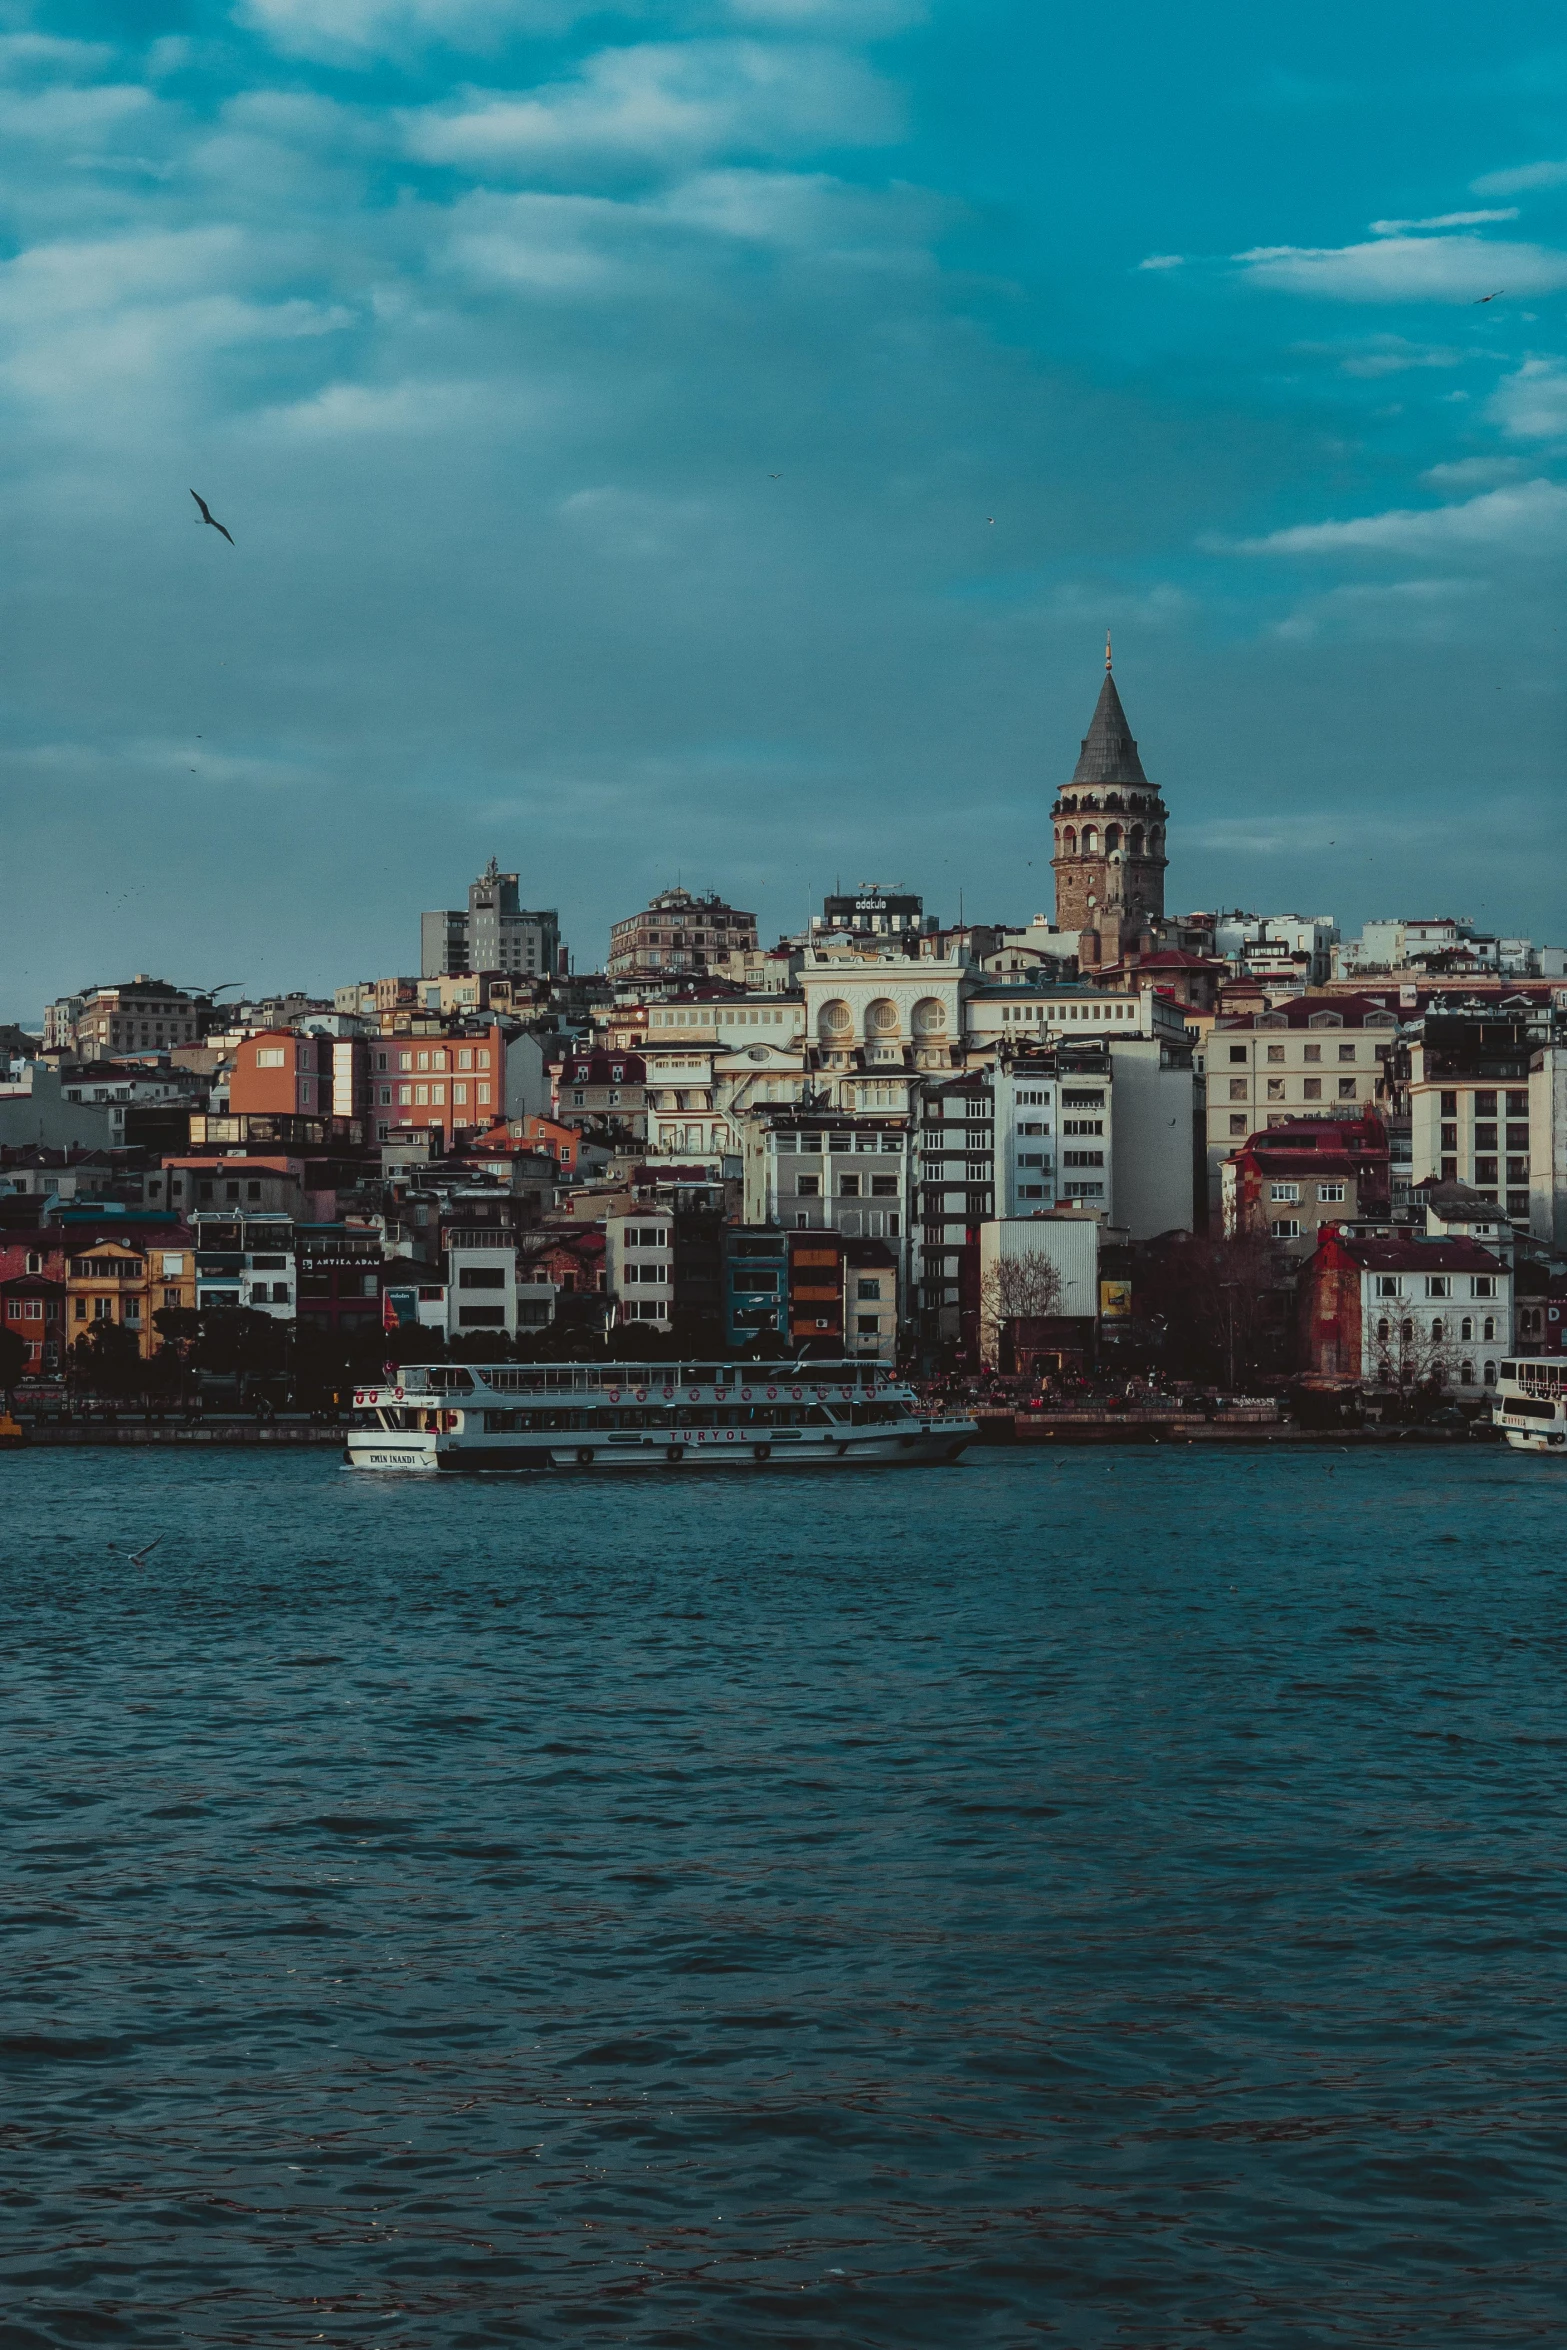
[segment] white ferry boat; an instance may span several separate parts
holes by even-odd
[[[1491,1417],[1511,1448],[1540,1453],[1557,1452],[1567,1459],[1567,1360],[1556,1356],[1502,1360]]]
[[[929,1464],[954,1461],[979,1432],[972,1419],[934,1414],[882,1364],[844,1360],[795,1363],[409,1365],[387,1371],[385,1384],[357,1389],[345,1454],[350,1467],[386,1472],[563,1472],[742,1465],[780,1467]]]

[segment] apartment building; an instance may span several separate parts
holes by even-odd
[[[1255,1133],[1305,1117],[1355,1118],[1377,1103],[1379,1080],[1398,1034],[1398,1014],[1369,998],[1302,996],[1286,1004],[1245,1016],[1221,1018],[1212,1028],[1206,1043],[1206,1175],[1210,1215],[1216,1223],[1222,1210],[1222,1166],[1232,1152]]]

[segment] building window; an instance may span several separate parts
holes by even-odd
[[[1318,1078],[1307,1078],[1304,1082],[1303,1092],[1305,1100],[1312,1101],[1319,1101],[1322,1097],[1322,1081]]]
[[[1307,1043],[1304,1048],[1304,1060],[1308,1063],[1320,1063],[1321,1057],[1321,1046],[1317,1043]]]
[[[1460,1382],[1466,1386],[1474,1384],[1474,1368],[1472,1362],[1466,1360],[1461,1363],[1460,1370]]]
[[[1267,1083],[1267,1097],[1269,1101],[1283,1101],[1285,1097],[1285,1087],[1284,1080],[1280,1078],[1268,1078]]]
[[[1229,1119],[1229,1132],[1232,1137],[1238,1136],[1244,1138],[1246,1134],[1248,1122],[1244,1115],[1231,1115]]]
[[[1283,1064],[1285,1057],[1285,1047],[1281,1044],[1269,1044],[1266,1049],[1267,1061],[1271,1064]]]
[[[1496,1336],[1495,1317],[1488,1316],[1483,1319],[1481,1338],[1486,1342],[1494,1342]]]
[[[1473,1337],[1473,1326],[1471,1317],[1466,1316],[1461,1319],[1459,1333],[1460,1339],[1464,1342],[1469,1342]]]
[[[1379,1299],[1396,1299],[1399,1294],[1399,1282],[1397,1276],[1379,1275],[1376,1279],[1376,1294]]]
[[[1275,1182],[1270,1186],[1270,1196],[1273,1201],[1285,1203],[1297,1203],[1300,1198],[1300,1188],[1297,1183]]]
[[[1349,1063],[1356,1060],[1356,1045],[1352,1042],[1338,1044],[1338,1059],[1340,1063]]]
[[[1229,1098],[1233,1101],[1244,1101],[1247,1096],[1247,1083],[1245,1079],[1230,1079],[1229,1084]]]
[[[1228,1048],[1230,1065],[1245,1064],[1247,1057],[1247,1048],[1243,1045],[1237,1046],[1233,1045]]]
[[[1357,1086],[1355,1077],[1341,1078],[1338,1082],[1338,1098],[1342,1101],[1354,1101],[1357,1097]]]
[[[820,1177],[815,1175],[800,1174],[797,1179],[796,1186],[797,1194],[801,1197],[818,1197],[820,1193]]]
[[[1433,1299],[1446,1299],[1450,1294],[1450,1281],[1448,1276],[1427,1276],[1425,1295]]]
[[[1279,1240],[1288,1240],[1301,1237],[1301,1226],[1298,1219],[1277,1219],[1272,1222],[1271,1227],[1272,1237]]]

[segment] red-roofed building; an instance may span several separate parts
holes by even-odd
[[[551,1113],[559,1122],[579,1128],[593,1124],[622,1129],[637,1141],[646,1139],[645,1064],[640,1054],[614,1053],[595,1047],[569,1050],[550,1062]]]
[[[1507,1262],[1470,1239],[1351,1235],[1326,1227],[1301,1282],[1303,1349],[1309,1371],[1387,1389],[1434,1385],[1478,1394],[1495,1384],[1498,1364],[1512,1345],[1512,1274]]]
[[[1303,1259],[1313,1253],[1322,1227],[1385,1218],[1389,1215],[1389,1144],[1382,1120],[1369,1114],[1349,1121],[1299,1118],[1252,1135],[1221,1167],[1221,1199],[1226,1237],[1249,1235],[1271,1238],[1290,1258]]]
[[[1100,984],[1134,994],[1151,985],[1158,994],[1203,1015],[1215,1011],[1221,987],[1234,975],[1229,961],[1171,948],[1126,957],[1124,961],[1101,969],[1094,975]]]

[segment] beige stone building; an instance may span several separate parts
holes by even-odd
[[[1210,1219],[1217,1225],[1221,1207],[1221,1171],[1224,1161],[1252,1134],[1306,1117],[1354,1117],[1376,1103],[1382,1067],[1397,1036],[1398,1016],[1370,999],[1305,996],[1266,1012],[1216,1022],[1205,1044],[1207,1152]]]

